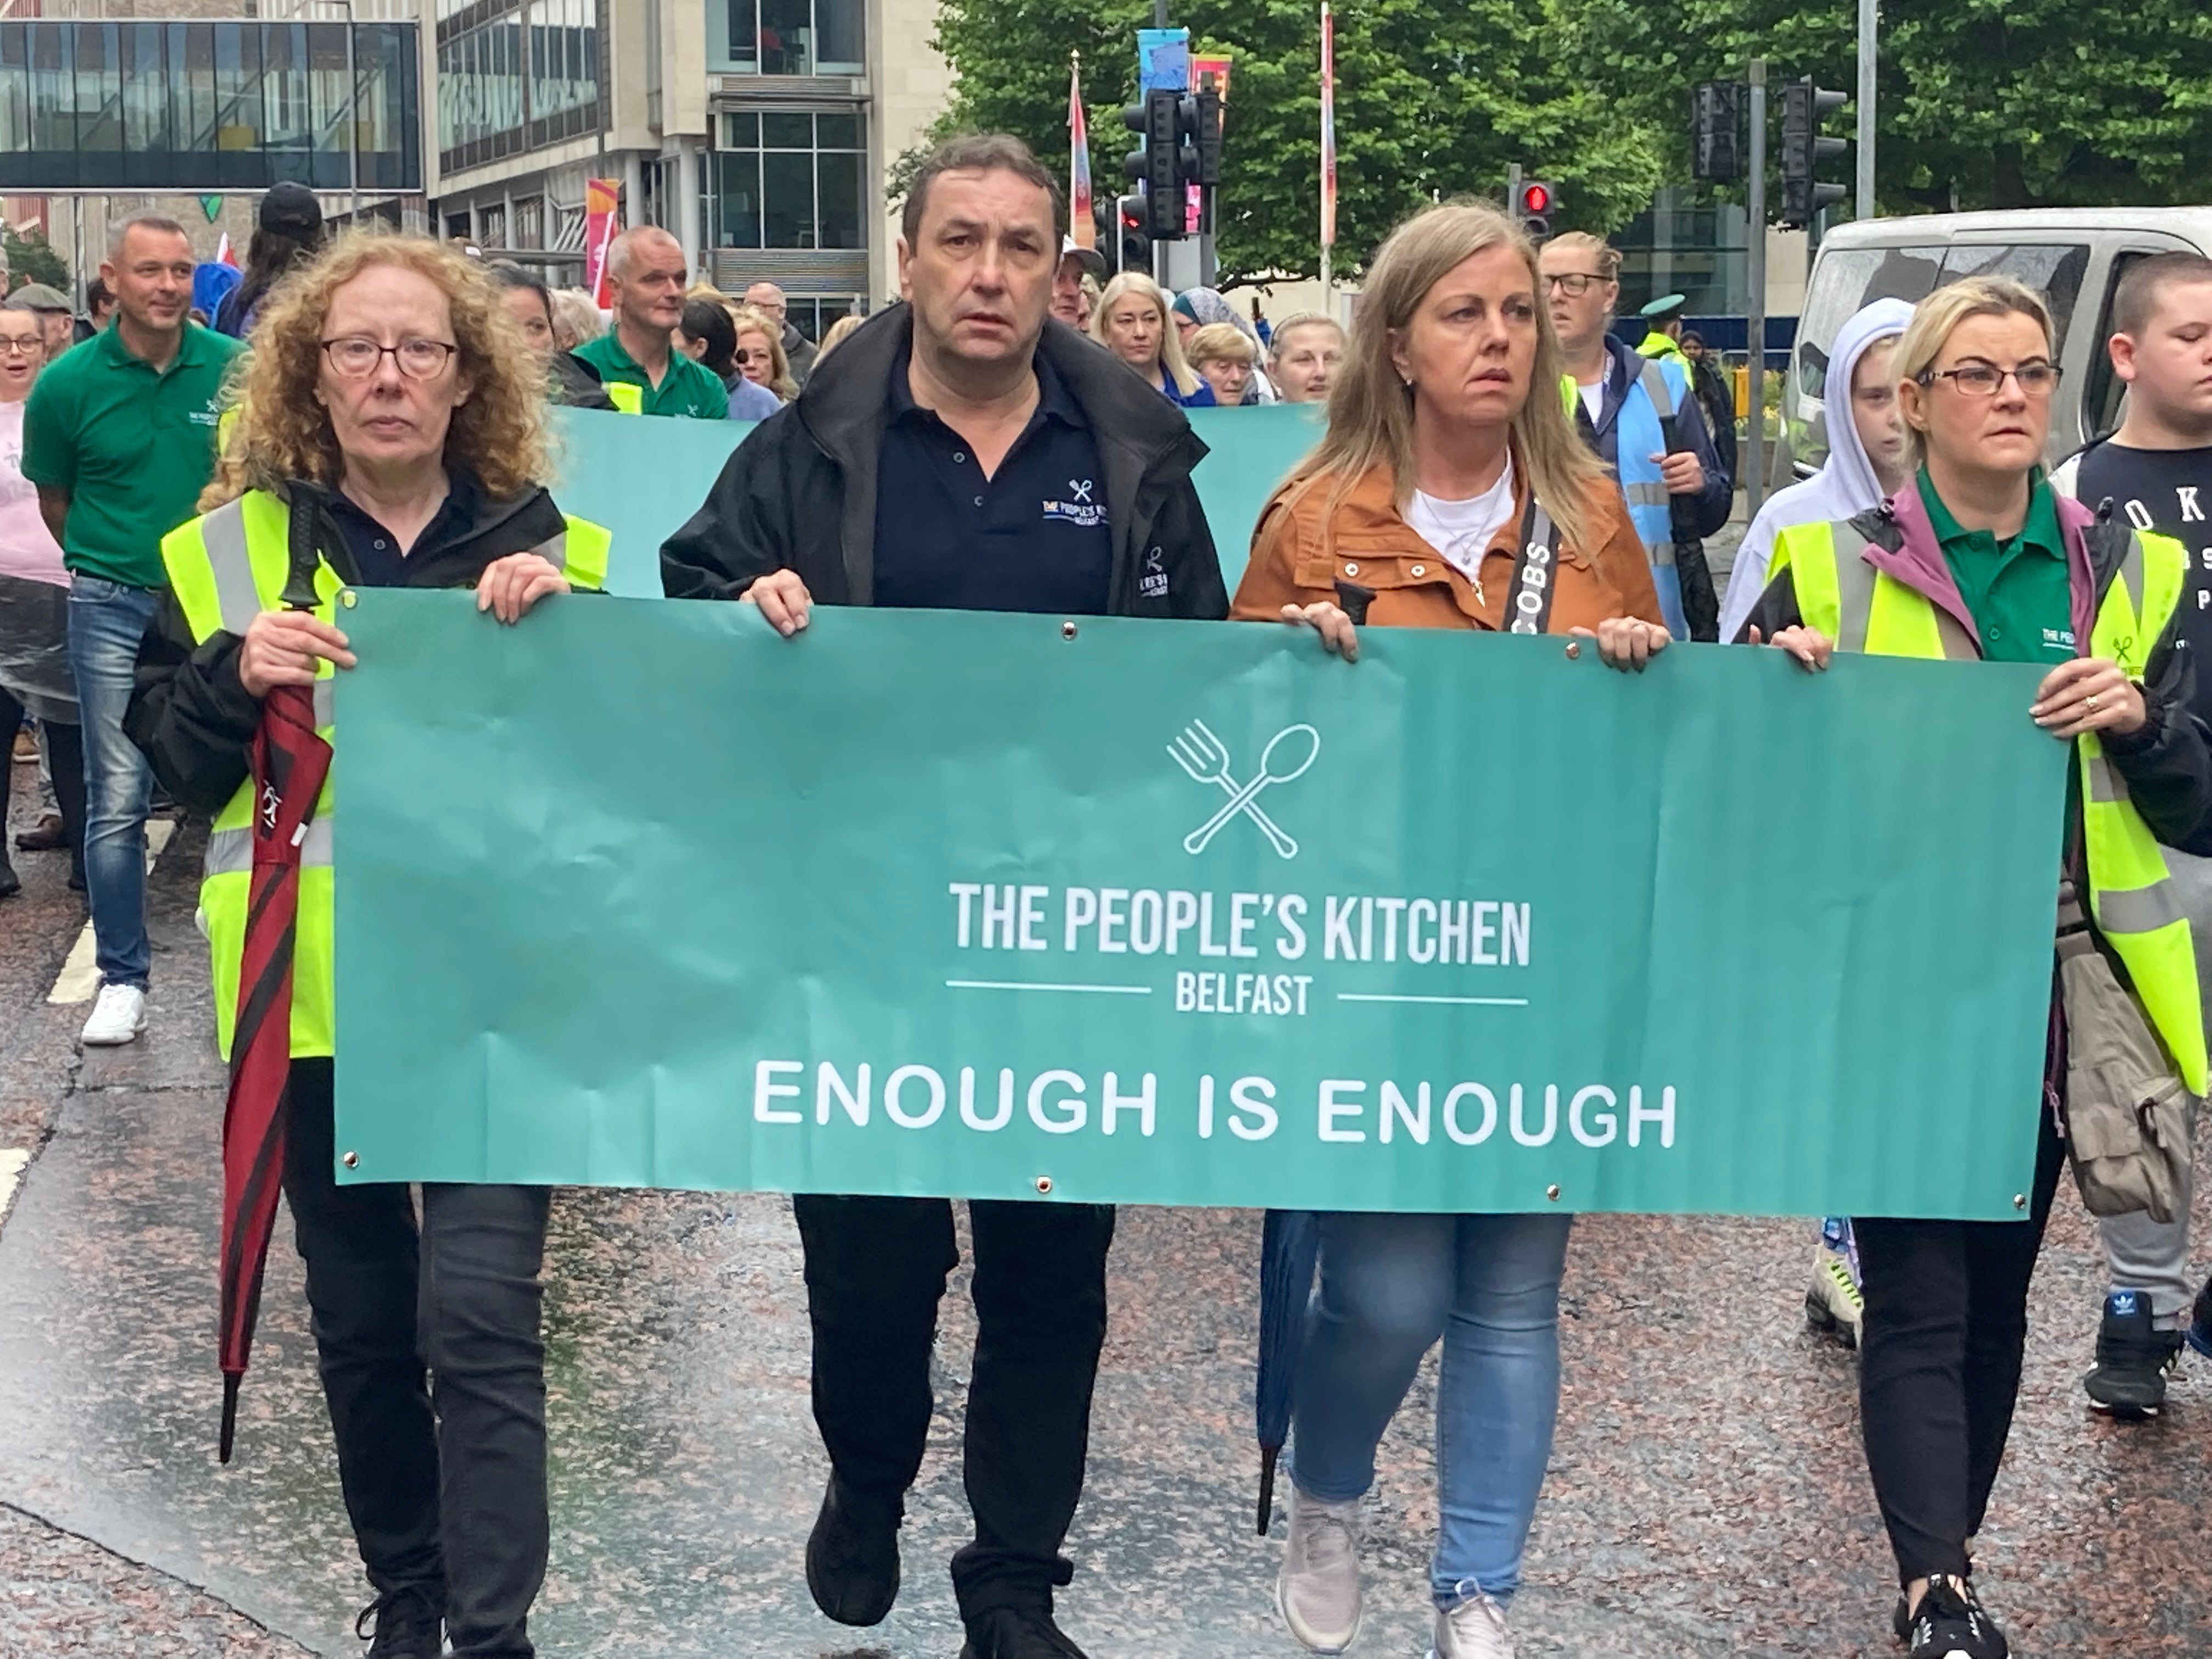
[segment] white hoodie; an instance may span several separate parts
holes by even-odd
[[[1845,520],[1879,504],[1886,496],[1859,437],[1850,408],[1850,389],[1859,360],[1874,343],[1901,335],[1911,319],[1913,307],[1900,300],[1883,299],[1869,304],[1850,318],[1838,332],[1824,386],[1828,458],[1820,472],[1776,494],[1765,502],[1748,529],[1738,550],[1720,616],[1718,638],[1731,642],[1741,629],[1764,590],[1774,542],[1783,530],[1802,524]]]

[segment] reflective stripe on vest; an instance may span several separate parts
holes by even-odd
[[[161,552],[174,592],[196,642],[221,631],[242,635],[257,614],[278,608],[289,569],[289,507],[275,495],[255,491],[191,521],[164,538]],[[334,780],[325,789],[301,847],[302,866],[295,953],[291,1051],[296,1056],[328,1056],[332,1053],[334,1002],[332,975]],[[209,840],[200,896],[213,961],[218,1046],[228,1059],[233,1036],[252,870],[253,786],[249,777],[217,815]],[[611,545],[610,532],[588,520],[570,518],[560,531],[532,550],[562,571],[573,586],[603,586]],[[319,736],[335,742],[334,669],[324,661],[313,689],[313,716]],[[317,617],[331,623],[343,584],[326,562],[316,572]]]
[[[2076,739],[2081,774],[2083,848],[2089,880],[2090,910],[2104,939],[2117,954],[2186,1087],[2201,1096],[2207,1084],[2207,1058],[2198,970],[2187,920],[2159,844],[2130,799],[2124,781],[2092,732]],[[1772,568],[1791,568],[1800,616],[1843,648],[1897,656],[1973,659],[1980,654],[1958,621],[1907,584],[1876,569],[1864,556],[1867,543],[1848,523],[1795,526],[1778,538]],[[2181,544],[2162,537],[2136,534],[2099,607],[2087,653],[2114,660],[2133,679],[2144,676],[2150,650],[2181,602],[2188,558]]]
[[[1613,472],[1639,539],[1645,547],[1662,613],[1674,638],[1687,639],[1688,630],[1681,604],[1669,497],[1658,464],[1650,458],[1665,449],[1661,416],[1679,410],[1688,392],[1686,380],[1681,395],[1676,394],[1666,365],[1645,360],[1635,383],[1628,387],[1614,416],[1616,456]],[[1572,418],[1581,391],[1571,375],[1561,376],[1562,404]]]

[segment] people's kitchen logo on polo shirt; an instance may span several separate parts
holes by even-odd
[[[221,421],[221,411],[219,398],[211,397],[208,401],[204,410],[189,412],[188,418],[191,423],[208,428],[218,427]]]
[[[1068,483],[1069,495],[1066,499],[1046,499],[1042,502],[1044,520],[1060,521],[1087,528],[1099,526],[1106,521],[1103,505],[1091,501],[1095,481],[1070,479]]]

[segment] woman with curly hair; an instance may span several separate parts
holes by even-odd
[[[239,1000],[257,789],[247,754],[273,687],[310,688],[319,732],[332,742],[331,678],[356,660],[331,608],[342,587],[368,586],[473,588],[477,610],[511,625],[545,599],[603,583],[610,538],[599,526],[565,518],[549,495],[543,371],[487,272],[457,250],[421,237],[352,234],[273,293],[261,316],[219,469],[195,519],[163,539],[170,591],[142,649],[127,728],[176,798],[213,817],[200,904],[212,949],[219,1043],[228,1054]],[[294,1218],[345,1501],[375,1598],[362,1616],[378,1659],[428,1659],[443,1652],[528,1659],[527,1613],[544,1576],[549,1542],[540,1276],[549,1191],[521,1186],[425,1185],[418,1218],[406,1184],[334,1184],[331,797],[326,789],[307,828],[299,892],[282,1186]],[[285,607],[284,593],[307,581],[320,601],[313,612]]]

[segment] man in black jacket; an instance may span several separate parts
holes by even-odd
[[[742,599],[788,638],[816,603],[1220,619],[1227,613],[1225,586],[1189,471],[1206,452],[1180,411],[1128,368],[1046,314],[1060,246],[1054,182],[1018,139],[969,136],[942,145],[919,169],[905,205],[900,253],[903,303],[872,319],[821,364],[798,401],[759,427],[732,456],[702,508],[662,549],[670,597]],[[1060,1553],[1081,1490],[1094,1376],[1106,1327],[1105,1265],[1115,1217],[1107,1206],[978,1201],[970,1205],[979,1331],[969,1397],[964,1476],[977,1534],[951,1564],[970,1659],[1081,1659],[1052,1618],[1053,1592],[1073,1571]],[[898,1523],[924,1452],[932,1408],[928,1372],[939,1303],[957,1259],[951,1204],[938,1200],[803,1195],[796,1199],[813,1328],[813,1403],[833,1472],[806,1553],[807,1583],[824,1613],[850,1626],[874,1625],[889,1613],[899,1584]]]

